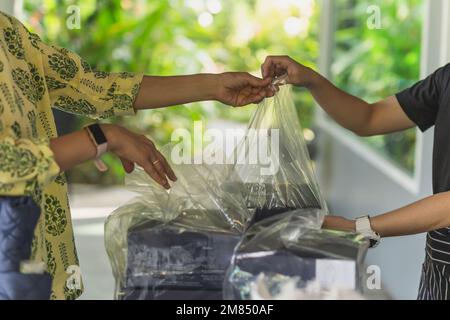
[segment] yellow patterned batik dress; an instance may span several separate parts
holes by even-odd
[[[18,20],[0,12],[0,196],[31,195],[41,207],[41,217],[35,232],[32,251],[32,259],[45,262],[48,271],[53,277],[52,299],[76,299],[82,292],[81,286],[66,285],[67,280],[78,263],[77,255],[74,242],[65,175],[59,173],[59,168],[49,147],[49,139],[57,136],[51,107],[71,113],[88,116],[95,119],[101,119],[117,115],[134,114],[133,105],[143,76],[126,73],[106,73],[93,70],[89,65],[75,54],[65,49],[44,44],[37,35],[30,33]]]

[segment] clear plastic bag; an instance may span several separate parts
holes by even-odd
[[[235,164],[227,182],[235,188],[239,186],[247,206],[256,210],[253,221],[256,222],[276,214],[292,210],[308,208],[317,208],[327,210],[326,204],[321,194],[313,169],[293,100],[291,86],[285,84],[273,98],[264,100],[258,107],[250,122],[245,136],[236,149],[230,162]]]
[[[279,294],[280,285],[289,280],[294,280],[298,288],[305,289],[310,281],[316,281],[321,285],[323,290],[360,290],[362,281],[362,266],[369,244],[360,234],[327,230],[320,229],[326,212],[318,209],[302,209],[295,211],[287,212],[265,219],[251,226],[246,232],[236,249],[224,283],[224,299],[252,299],[251,293],[259,278],[263,275],[270,295],[275,296]]]
[[[237,275],[254,276],[238,272],[239,265],[235,263],[244,249],[249,253],[262,252],[263,247],[272,251],[294,243],[306,230],[319,229],[327,209],[316,180],[293,102],[291,88],[285,85],[276,96],[261,103],[253,116],[246,134],[234,152],[229,165],[172,165],[178,180],[168,192],[155,183],[142,169],[138,168],[126,178],[126,186],[140,195],[136,199],[112,212],[105,223],[105,243],[116,281],[115,297],[119,299],[221,299],[226,270],[235,270]],[[256,152],[255,146],[270,154],[267,161],[249,161]],[[240,241],[233,268],[229,269],[235,247]],[[313,208],[316,210],[290,212],[288,221],[285,213],[300,208]],[[165,147],[163,153],[170,162],[171,147]],[[236,278],[228,278],[228,285],[236,286]]]
[[[289,277],[278,275],[267,276],[262,272],[253,283],[252,281],[250,292],[250,299],[253,300],[364,300],[364,297],[360,293],[350,289],[330,288],[325,288],[317,281],[310,281],[305,284],[299,277]]]
[[[178,179],[168,192],[155,183],[140,167],[126,178],[128,188],[140,194],[137,198],[113,212],[108,218],[105,224],[105,244],[111,263],[116,283],[115,298],[120,299],[176,299],[190,297],[194,299],[221,298],[223,278],[234,248],[251,216],[239,193],[225,192],[220,188],[224,178],[224,171],[204,165],[172,165]]]

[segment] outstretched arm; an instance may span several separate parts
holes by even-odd
[[[274,94],[268,89],[271,79],[262,80],[247,73],[239,73],[210,74],[202,74],[182,76],[161,77],[155,76],[145,76],[142,82],[136,99],[134,105],[134,109],[145,109],[158,108],[200,101],[212,100],[216,100],[235,107],[256,103],[269,96]]]
[[[450,226],[450,192],[446,192],[431,196],[402,208],[377,216],[371,218],[371,225],[373,230],[377,232],[383,237],[390,237],[416,234],[441,229]],[[350,231],[355,231],[355,222],[341,217],[333,216],[326,216],[324,223],[323,228]]]
[[[293,85],[307,88],[321,107],[338,123],[342,126],[361,136],[369,136],[390,133],[407,129],[415,126],[402,109],[395,95],[384,100],[370,104],[361,99],[351,95],[341,90],[335,86],[329,81],[318,73],[300,64],[286,56],[268,56],[262,67],[263,77],[275,77],[288,73],[288,83]]]

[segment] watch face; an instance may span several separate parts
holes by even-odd
[[[98,124],[93,124],[89,126],[88,127],[91,133],[97,144],[98,145],[100,145],[108,142],[101,128]]]

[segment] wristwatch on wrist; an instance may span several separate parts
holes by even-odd
[[[376,247],[379,243],[381,239],[380,235],[372,229],[370,221],[370,217],[368,215],[364,216],[363,216],[356,219],[356,232],[357,232],[361,234],[370,241],[370,247],[372,248]]]
[[[95,123],[87,126],[85,128],[91,140],[95,146],[97,150],[95,164],[98,170],[102,172],[107,171],[108,169],[105,163],[100,159],[101,155],[107,152],[108,142],[102,129],[99,124]]]

